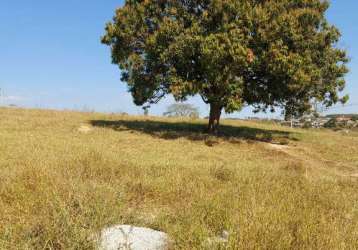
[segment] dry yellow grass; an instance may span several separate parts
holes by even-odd
[[[0,116],[0,249],[90,249],[95,247],[91,237],[102,228],[115,224],[131,224],[149,227],[167,232],[173,240],[173,249],[203,249],[205,240],[226,230],[230,233],[227,249],[358,249],[358,133],[342,134],[326,130],[293,130],[270,124],[236,121],[224,121],[221,137],[212,137],[200,132],[205,125],[205,121],[191,121],[69,112],[11,109],[1,108]],[[269,143],[288,145],[285,147],[273,146]]]

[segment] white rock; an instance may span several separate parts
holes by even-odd
[[[99,249],[102,250],[160,250],[167,249],[168,237],[165,233],[147,228],[136,227],[129,225],[118,225],[105,229],[101,232],[100,245]]]

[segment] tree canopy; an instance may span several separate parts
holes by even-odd
[[[199,109],[190,104],[180,103],[175,103],[169,106],[168,105],[166,112],[163,113],[164,116],[173,117],[183,117],[198,118],[199,116]]]
[[[245,105],[251,105],[258,111],[274,110],[279,106],[289,113],[295,114],[310,110],[313,98],[327,106],[346,101],[348,97],[339,97],[339,92],[343,90],[345,85],[344,76],[348,71],[345,65],[348,61],[346,52],[337,46],[340,36],[338,29],[327,22],[325,13],[329,6],[328,1],[316,0],[191,0],[127,0],[123,7],[117,9],[113,21],[107,24],[105,34],[101,41],[111,47],[113,64],[119,64],[122,74],[122,81],[127,83],[136,105],[146,105],[156,103],[167,94],[172,94],[176,100],[183,101],[189,96],[200,95],[205,103],[210,104],[209,131],[215,131],[218,127],[221,111],[232,112],[239,110]]]

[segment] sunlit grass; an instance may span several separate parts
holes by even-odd
[[[173,249],[204,249],[206,238],[221,234],[224,229],[230,233],[227,249],[358,249],[358,177],[358,133],[343,134],[326,130],[293,130],[276,125],[241,121],[223,121],[222,133],[218,138],[202,133],[207,121],[198,121],[108,115],[102,114],[12,109],[0,109],[0,249],[90,249],[95,247],[93,236],[103,228],[115,224],[131,224],[149,227],[167,232],[173,241]],[[90,127],[90,131],[81,133],[78,129],[82,126]],[[285,145],[285,147],[272,147],[272,143]]]

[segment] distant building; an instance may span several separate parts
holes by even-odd
[[[349,116],[341,115],[343,116],[339,116],[335,118],[337,120],[335,121],[342,122],[347,122],[353,119],[351,118],[353,117]]]
[[[298,119],[294,119],[287,121],[282,121],[280,125],[287,126],[298,128],[320,128],[324,127],[326,123],[330,120],[330,118],[322,117],[318,117],[304,116]]]

